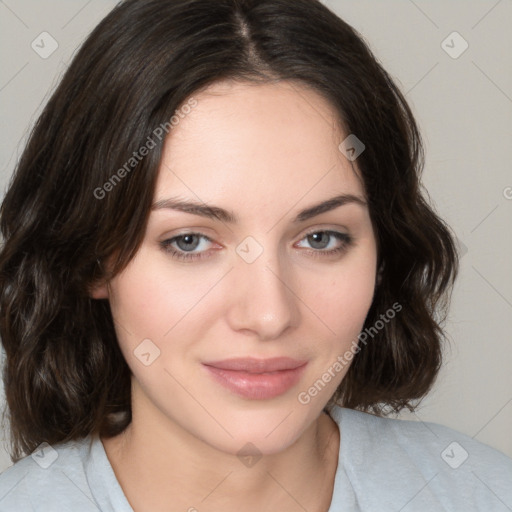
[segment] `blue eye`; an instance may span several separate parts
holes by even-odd
[[[170,253],[172,257],[179,259],[186,260],[201,259],[199,258],[208,257],[205,252],[191,252],[201,246],[201,239],[211,242],[209,238],[199,233],[185,233],[185,234],[177,236],[167,240],[160,242],[160,244],[165,251]]]
[[[335,254],[339,254],[347,250],[349,246],[354,242],[350,235],[335,231],[328,230],[324,231],[314,231],[306,235],[302,240],[305,240],[314,249],[307,252],[314,256],[331,256]]]
[[[185,261],[197,260],[210,257],[211,253],[207,251],[208,243],[213,242],[210,238],[200,233],[189,232],[160,242],[161,248],[172,256],[173,258]],[[353,242],[353,238],[349,235],[341,232],[323,230],[325,231],[314,231],[307,234],[301,241],[305,241],[313,248],[305,252],[315,257],[326,257],[344,253]]]

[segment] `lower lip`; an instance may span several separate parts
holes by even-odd
[[[255,400],[262,400],[274,398],[285,393],[298,383],[305,368],[307,363],[298,368],[258,374],[239,371],[221,369],[211,366],[204,365],[216,381],[234,393],[245,398]]]

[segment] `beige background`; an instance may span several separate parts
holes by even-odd
[[[512,455],[512,175],[510,157],[512,126],[512,0],[430,0],[355,1],[325,0],[326,4],[362,34],[384,66],[395,78],[408,99],[423,132],[427,153],[424,182],[438,211],[455,230],[465,253],[461,262],[461,274],[455,289],[447,330],[451,341],[445,364],[435,388],[415,414],[402,414],[403,418],[444,424]],[[117,2],[110,0],[0,0],[0,31],[2,38],[0,77],[1,135],[0,142],[0,176],[2,196],[24,144],[28,131],[80,42]],[[46,59],[41,58],[30,46],[44,30],[58,42],[58,48]],[[0,445],[0,471],[10,465],[10,459]],[[5,404],[1,387],[0,404]],[[469,46],[461,55],[465,40]],[[1,431],[5,443],[6,432]]]

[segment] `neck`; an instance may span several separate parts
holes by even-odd
[[[123,433],[115,438],[102,440],[108,457],[126,496],[135,512],[186,511],[255,511],[270,510],[275,507],[289,511],[327,512],[331,500],[339,448],[339,430],[334,421],[323,412],[298,439],[284,450],[274,454],[264,455],[258,460],[247,458],[241,459],[236,455],[223,452],[195,437],[175,423],[149,420],[146,412],[134,409],[132,422]]]

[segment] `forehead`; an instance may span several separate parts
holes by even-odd
[[[198,102],[171,130],[165,142],[155,196],[156,201],[170,195],[180,195],[208,202],[226,200],[233,196],[259,199],[264,202],[280,200],[296,202],[302,196],[308,195],[310,200],[336,192],[364,195],[363,187],[352,165],[337,148],[346,135],[341,130],[335,110],[322,96],[303,85],[286,81],[262,84],[231,82],[216,83],[192,97]]]

